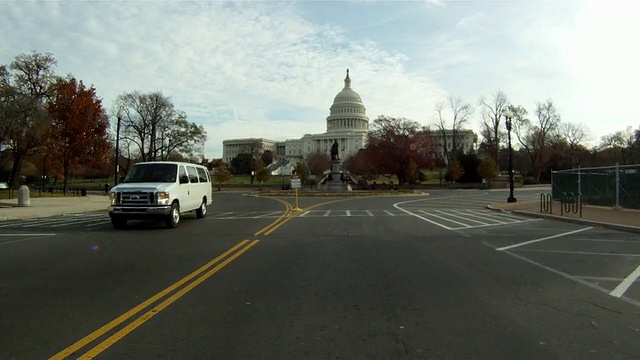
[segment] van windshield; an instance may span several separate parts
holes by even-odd
[[[171,183],[176,181],[177,168],[177,164],[136,164],[131,169],[123,181],[123,183],[159,182]]]

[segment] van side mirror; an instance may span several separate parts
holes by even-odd
[[[190,183],[189,182],[189,177],[186,175],[182,175],[184,176],[180,176],[180,184]]]

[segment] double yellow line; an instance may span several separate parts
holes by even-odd
[[[59,360],[67,358],[98,339],[105,336],[109,332],[145,310],[147,311],[116,332],[111,335],[85,353],[79,356],[79,359],[92,359],[110,347],[163,310],[246,252],[260,242],[257,238],[253,240],[244,240],[239,243],[187,276],[108,323],[51,357],[50,360]],[[293,209],[292,205],[282,199],[273,198],[285,205],[285,210],[282,215],[273,222],[255,233],[254,236],[262,235],[267,236],[303,211],[307,211],[311,209],[331,203],[345,200],[335,200],[314,205],[304,209]]]
[[[50,358],[54,360],[63,359],[71,355],[97,339],[142,311],[148,309],[145,313],[79,357],[79,359],[92,359],[137,328],[207,279],[219,271],[237,258],[257,244],[260,240],[244,240],[189,275],[103,326]],[[163,301],[152,307],[152,305],[172,293],[174,293]]]
[[[285,201],[280,199],[274,198],[276,200],[280,202],[285,205],[285,212],[277,219],[271,224],[262,229],[254,234],[254,236],[262,235],[267,236],[280,227],[289,221],[293,218],[302,213],[313,209],[319,207],[329,204],[339,202],[351,200],[350,198],[344,199],[339,199],[320,203],[301,209],[298,208],[294,209],[292,205]]]

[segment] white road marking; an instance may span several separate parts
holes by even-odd
[[[451,213],[447,213],[443,211],[439,210],[436,211],[442,214],[458,218],[469,221],[477,223],[484,225],[490,225],[489,223],[483,222],[477,220],[469,219],[469,218],[464,216],[458,215]]]
[[[263,215],[259,215],[254,218],[257,218],[269,217],[274,216],[280,215],[283,213],[280,211],[273,211],[275,212],[270,212]]]
[[[54,236],[57,234],[53,233],[17,233],[13,234],[0,234],[0,237],[15,237],[34,236]]]
[[[587,280],[606,281],[615,281],[619,282],[623,280],[622,278],[605,277],[587,276],[575,276],[575,278]]]
[[[609,290],[601,287],[588,281],[582,279],[582,278],[573,276],[563,272],[537,262],[528,258],[521,256],[514,252],[505,252],[505,253],[522,260],[532,264],[546,270],[559,275],[565,278],[579,283],[596,290],[606,294],[610,294]],[[620,299],[636,307],[640,307],[640,302],[629,298],[624,297],[620,297]],[[494,247],[493,246],[485,242],[482,243],[490,247]]]
[[[584,255],[610,256],[638,257],[640,257],[640,254],[634,253],[612,253],[596,252],[578,251],[556,250],[531,249],[530,249],[524,249],[518,251],[529,252],[554,253]]]
[[[620,298],[628,289],[640,276],[640,266],[639,266],[620,283],[614,290],[610,292],[610,295],[616,297]]]
[[[388,215],[392,216],[396,216],[397,215],[387,210],[384,210],[384,213],[385,211]]]
[[[427,212],[423,210],[420,210],[420,212],[425,213],[423,214],[428,215],[434,217],[450,222],[457,224],[463,227],[471,227],[470,225],[453,220]]]
[[[498,251],[502,251],[511,249],[530,244],[547,240],[560,237],[569,235],[585,231],[594,228],[592,227],[586,227],[588,228],[584,228],[564,233],[554,235],[547,237],[532,240],[520,243],[507,246],[495,249]]]

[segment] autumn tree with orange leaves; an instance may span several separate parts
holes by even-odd
[[[373,128],[369,133],[367,147],[364,154],[358,154],[364,157],[376,170],[378,174],[395,174],[401,184],[413,180],[415,168],[430,168],[434,166],[434,156],[435,150],[427,129],[420,126],[417,122],[403,118],[397,118],[381,116],[373,121]]]
[[[64,179],[63,192],[67,193],[67,186],[68,176],[78,164],[92,165],[98,167],[103,167],[109,164],[108,155],[110,144],[108,140],[108,121],[100,100],[96,96],[95,88],[86,86],[72,77],[67,78],[58,78],[52,86],[52,96],[46,107],[48,113],[51,118],[48,141],[46,145],[48,154],[54,159],[58,160],[63,171]]]

